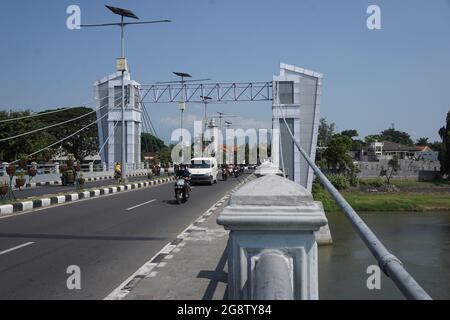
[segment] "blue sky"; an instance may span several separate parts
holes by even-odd
[[[0,75],[0,110],[13,108],[38,110],[65,105],[74,105],[93,100],[92,82],[114,71],[116,58],[119,54],[119,29],[114,27],[93,29],[71,30],[66,29],[66,7],[74,3],[81,7],[82,23],[113,22],[116,18],[102,6],[108,4],[130,8],[143,19],[173,19],[171,24],[129,27],[127,31],[126,53],[134,79],[142,83],[175,80],[170,72],[178,70],[188,72],[197,78],[211,78],[215,81],[268,81],[277,73],[280,61],[323,73],[325,77],[322,104],[322,116],[335,123],[338,130],[354,128],[363,136],[378,132],[394,124],[397,129],[407,131],[415,138],[423,136],[438,139],[437,132],[450,108],[449,76],[450,72],[450,0],[371,1],[357,0],[284,0],[276,1],[254,0],[182,0],[74,1],[51,0],[45,1],[17,1],[4,3],[0,25],[2,68]],[[257,127],[270,125],[270,102],[217,105],[211,106],[211,112],[222,111],[240,115],[243,126],[253,125]],[[178,120],[178,112],[175,105],[161,104],[152,106],[149,110],[159,135],[167,141]],[[382,30],[370,30],[366,28],[367,8],[371,3],[381,6]],[[186,114],[188,122],[201,117],[201,106],[189,105]]]

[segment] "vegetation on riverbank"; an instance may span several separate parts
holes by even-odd
[[[340,191],[344,197],[355,210],[360,212],[363,211],[381,212],[386,211],[450,211],[450,181],[441,180],[428,182],[404,180],[395,180],[391,183],[399,190],[396,192],[380,192],[377,186],[380,181],[372,180],[365,180],[361,185],[365,186],[373,184],[375,187],[369,191],[362,191],[362,188],[351,188]],[[315,200],[322,202],[326,211],[340,211],[339,207],[329,193],[322,187],[318,181],[315,181],[313,185],[313,195]]]

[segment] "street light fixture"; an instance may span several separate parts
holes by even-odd
[[[123,182],[126,181],[126,151],[125,118],[125,102],[124,73],[128,70],[127,61],[125,58],[124,46],[125,44],[124,27],[128,25],[143,24],[151,24],[158,23],[171,22],[171,20],[156,20],[150,21],[128,22],[124,22],[124,17],[140,20],[131,10],[105,5],[105,7],[115,14],[121,16],[121,21],[117,23],[89,24],[80,25],[80,27],[92,27],[115,26],[120,26],[121,30],[121,55],[119,59],[117,59],[117,71],[121,71],[122,103],[122,117],[121,122],[122,130],[121,171],[121,179]]]

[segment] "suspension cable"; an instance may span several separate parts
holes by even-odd
[[[77,108],[84,105],[88,105],[91,101],[90,99],[88,102],[80,104],[79,106],[61,107],[59,108],[61,109],[51,111],[38,113],[29,115],[28,116],[16,117],[16,118],[0,120],[0,123],[2,123],[20,120],[25,119],[42,116],[49,114],[51,114],[69,110],[75,108]]]
[[[102,116],[95,121],[94,121],[82,128],[60,140],[45,147],[37,151],[32,153],[25,156],[25,158],[28,158],[39,153],[48,149],[70,138],[80,132],[84,130],[92,125],[96,123],[108,115],[109,115],[109,112],[121,106],[119,105],[114,107]],[[14,161],[10,163],[15,163],[19,161],[21,159],[17,159]]]
[[[24,136],[41,131],[48,129],[68,123],[78,120],[87,116],[95,112],[108,106],[109,106],[109,103],[106,104],[95,109],[87,113],[77,117],[61,122],[55,124],[49,125],[45,127],[36,129],[23,133],[13,136],[6,138],[0,139],[0,142],[8,141],[17,138]],[[120,99],[119,98],[114,101],[115,104],[115,102]],[[67,110],[71,110],[69,109],[64,109]]]
[[[115,125],[113,127],[112,131],[108,136],[108,137],[104,142],[100,149],[99,149],[98,153],[102,153],[101,152],[105,146],[106,144],[109,140],[114,134],[116,126],[118,125],[120,121],[116,121]]]

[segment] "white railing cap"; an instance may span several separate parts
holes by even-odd
[[[267,175],[249,182],[243,186],[232,195],[230,199],[230,205],[261,205],[284,206],[313,205],[314,201],[311,193],[302,186],[288,179],[275,175]]]
[[[323,209],[315,203],[311,194],[302,186],[292,181],[276,175],[269,175],[254,180],[248,183],[243,186],[231,196],[229,205],[222,211],[217,220],[219,224],[230,230],[306,230],[315,231],[328,223],[324,213]]]
[[[278,166],[271,162],[267,161],[263,163],[255,170],[255,174],[256,176],[273,175],[282,175],[282,172]]]

